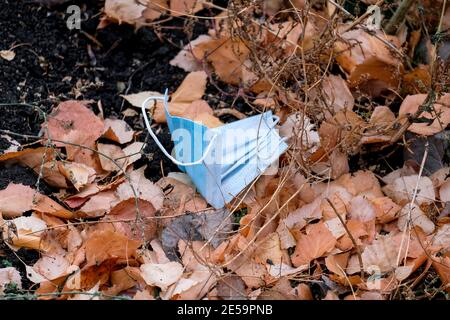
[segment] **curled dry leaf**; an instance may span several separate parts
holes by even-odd
[[[71,162],[59,162],[58,165],[59,170],[73,185],[79,192],[82,187],[88,184],[93,182],[96,176],[96,171],[92,168],[86,165],[81,163]]]
[[[108,22],[112,22],[120,24],[124,23],[140,27],[145,21],[143,14],[147,7],[141,3],[133,0],[106,0],[105,2],[104,11],[105,17],[103,17],[101,22],[99,28],[106,26]]]
[[[349,75],[348,79],[351,87],[357,87],[361,90],[375,97],[380,95],[385,89],[396,89],[399,83],[400,75],[403,73],[401,61],[391,53],[391,49],[382,41],[378,38],[381,38],[390,43],[395,47],[398,40],[392,37],[385,36],[381,31],[373,31],[375,35],[371,35],[361,29],[353,29],[341,35],[344,41],[339,41],[335,42],[335,51],[337,55],[336,59],[338,63]]]
[[[0,57],[8,61],[12,61],[14,59],[16,55],[14,51],[12,50],[0,50]]]
[[[124,120],[116,119],[104,119],[104,130],[103,137],[122,144],[129,142],[133,139],[134,132],[128,124]]]
[[[50,249],[49,243],[41,238],[42,234],[47,228],[47,224],[42,220],[34,216],[30,216],[28,217],[20,217],[10,220],[6,225],[3,231],[3,238],[7,240],[13,247],[13,249],[24,248],[46,251]]]
[[[98,143],[97,145],[97,149],[99,152],[99,158],[102,169],[106,171],[120,171],[123,167],[126,160],[126,156],[123,150],[119,147],[115,145],[106,144]]]
[[[25,211],[35,210],[39,212],[45,213],[59,217],[69,219],[73,217],[72,213],[48,197],[27,186],[20,184],[10,183],[6,189],[0,191],[0,212],[2,212],[4,216],[9,218],[21,216]]]
[[[336,244],[336,240],[333,235],[325,225],[323,222],[320,222],[315,224],[309,225],[306,229],[306,235],[300,234],[298,238],[297,245],[294,253],[291,257],[293,265],[297,267],[301,265],[308,264],[313,260],[320,257],[334,249]]]
[[[450,94],[447,93],[442,96],[431,106],[426,106],[425,111],[420,114],[420,118],[430,119],[431,124],[429,123],[414,123],[409,126],[407,130],[419,135],[423,135],[427,136],[432,135],[444,130],[450,122]],[[415,95],[408,95],[403,101],[400,107],[399,116],[404,116],[408,114],[412,115],[416,113],[425,101],[427,96],[426,94],[419,94]]]

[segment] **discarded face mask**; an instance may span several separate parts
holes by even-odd
[[[279,121],[278,117],[272,115],[271,111],[244,119],[215,128],[209,128],[197,122],[187,119],[170,115],[168,108],[167,89],[164,96],[150,96],[143,102],[141,107],[145,123],[149,133],[163,153],[183,171],[189,175],[199,192],[206,200],[210,204],[218,210],[228,203],[256,178],[263,173],[272,165],[277,166],[278,158],[288,147],[284,139],[280,137],[275,127]],[[163,100],[167,122],[174,144],[174,157],[170,154],[162,145],[152,130],[146,112],[146,107],[149,102],[155,100]]]

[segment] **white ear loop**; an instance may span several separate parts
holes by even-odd
[[[199,164],[203,162],[211,150],[214,142],[218,134],[217,133],[213,136],[201,158],[199,160],[192,162],[181,162],[176,159],[170,155],[161,143],[151,128],[149,120],[147,116],[146,110],[146,106],[150,100],[164,100],[164,107],[168,114],[170,114],[168,108],[168,92],[167,88],[163,97],[159,96],[151,96],[144,100],[141,106],[143,116],[146,127],[149,133],[157,145],[164,154],[174,163],[180,166],[191,166]]]

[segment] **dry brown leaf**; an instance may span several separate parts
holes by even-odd
[[[175,283],[180,279],[183,274],[184,270],[183,266],[180,263],[173,261],[161,264],[154,263],[146,264],[142,264],[140,267],[141,275],[145,281],[149,285],[156,286],[160,288],[164,291],[171,285]]]
[[[372,205],[375,210],[377,222],[380,223],[386,223],[390,222],[398,217],[398,213],[400,210],[402,208],[395,203],[389,198],[387,197],[381,197],[370,200]]]
[[[325,263],[328,270],[340,276],[340,277],[344,277],[346,276],[345,271],[346,270],[350,252],[334,255],[330,255],[325,258]]]
[[[249,49],[239,40],[235,41],[228,38],[223,39],[213,39],[199,43],[193,49],[193,54],[196,59],[201,61],[201,60],[205,59],[213,65],[215,71],[221,80],[229,84],[238,85],[242,79],[242,74],[243,64],[249,53]]]
[[[435,193],[433,184],[430,178],[417,175],[411,175],[407,176],[402,176],[395,179],[393,183],[387,185],[382,188],[384,193],[398,204],[401,205],[411,202],[413,197],[417,182],[418,182],[417,195],[416,193],[415,202],[420,205],[425,204],[431,204],[435,199]]]
[[[199,37],[185,45],[181,51],[177,55],[177,56],[170,61],[170,65],[176,66],[182,69],[187,72],[199,71],[202,70],[202,65],[193,55],[191,49],[197,45],[203,42],[207,42],[212,39],[209,35],[200,35]]]
[[[14,59],[16,55],[14,51],[12,50],[0,50],[0,57],[8,61],[12,61]]]
[[[88,184],[92,183],[95,179],[96,175],[96,171],[92,168],[86,165],[81,163],[71,162],[59,162],[58,165],[59,170],[73,185],[78,191],[82,188]]]
[[[19,289],[23,288],[22,287],[22,282],[20,273],[16,268],[12,267],[7,267],[5,268],[0,268],[0,292],[1,290],[2,292],[6,285],[11,284],[16,284]]]
[[[437,272],[438,273],[444,287],[447,292],[450,292],[450,257],[446,256],[444,257],[433,257],[432,262],[433,267]]]
[[[99,158],[102,169],[109,171],[120,171],[123,167],[126,160],[126,156],[123,150],[119,147],[115,145],[98,143],[97,145],[97,149],[99,152]],[[107,157],[103,156],[106,155]],[[114,161],[110,160],[113,159]]]
[[[137,248],[139,247],[141,243],[137,241],[128,239],[126,236],[116,232],[108,230],[101,230],[97,231],[94,231],[85,242],[86,257],[88,266],[96,266],[109,259],[115,258],[128,259],[135,256]]]
[[[177,89],[171,96],[171,102],[190,102],[201,99],[205,92],[207,80],[207,76],[206,72],[202,71],[190,72],[187,76],[186,76],[181,84]]]
[[[116,205],[119,200],[117,196],[114,191],[103,191],[89,198],[89,200],[78,210],[83,213],[88,217],[99,217],[104,215],[109,212]]]
[[[322,88],[326,103],[334,112],[338,112],[344,110],[352,110],[354,105],[354,98],[349,89],[346,81],[339,76],[333,75],[329,75],[323,79],[322,84]]]
[[[110,21],[120,24],[124,23],[140,27],[145,21],[143,14],[147,7],[141,3],[133,0],[106,0],[104,8],[105,17],[103,17],[101,22],[99,28],[106,26]]]
[[[294,266],[298,266],[308,264],[313,260],[320,257],[334,249],[336,244],[336,240],[328,229],[323,222],[320,222],[315,224],[309,225],[306,229],[307,235],[300,235],[297,244],[295,251],[291,258]]]
[[[59,104],[48,117],[48,132],[45,130],[44,138],[47,139],[49,134],[52,139],[56,139],[61,141],[53,141],[57,147],[66,147],[68,159],[78,163],[82,163],[97,169],[94,152],[90,150],[72,145],[66,144],[64,142],[75,144],[90,148],[95,150],[95,141],[102,135],[104,127],[104,122],[85,106],[90,102],[84,101],[77,101],[71,100]]]
[[[450,224],[447,223],[440,227],[437,231],[433,236],[432,239],[432,245],[438,249],[442,249],[445,251],[450,251]]]
[[[0,212],[2,212],[5,217],[10,218],[21,216],[26,211],[34,210],[67,219],[73,218],[73,214],[69,211],[48,197],[27,186],[20,184],[10,183],[6,189],[0,191]]]
[[[415,204],[406,204],[401,210],[399,214],[398,225],[399,228],[402,232],[406,229],[410,229],[414,226],[421,228],[425,234],[429,235],[434,232],[435,228],[434,224],[420,208],[420,207]]]
[[[62,255],[54,254],[50,255],[45,255],[40,258],[33,266],[33,268],[37,273],[41,275],[45,278],[49,280],[55,279],[65,274],[70,265],[69,261]]]
[[[153,91],[145,91],[137,93],[126,95],[121,95],[121,97],[128,101],[132,106],[139,108],[141,108],[142,104],[145,100],[151,96],[158,96],[160,97],[164,95],[160,93]],[[149,104],[150,107],[147,108],[152,108],[152,104]]]
[[[125,268],[115,271],[111,272],[111,281],[112,287],[108,288],[109,289],[103,291],[105,294],[114,296],[119,294],[121,292],[134,287],[138,284],[139,277],[137,274],[140,269],[127,266]]]
[[[286,250],[281,249],[280,239],[279,238],[278,233],[275,232],[268,235],[262,242],[258,244],[257,248],[254,254],[254,258],[256,262],[264,264],[268,263],[272,265],[278,265],[282,264],[290,265],[290,259],[288,254]]]
[[[122,144],[129,142],[133,139],[134,132],[128,124],[124,120],[116,119],[104,119],[104,128],[103,137]]]
[[[403,71],[401,61],[397,58],[393,56],[389,47],[375,36],[368,33],[360,29],[353,29],[341,35],[344,41],[339,41],[335,42],[335,51],[337,55],[336,59],[339,64],[345,71],[349,73],[349,82],[352,87],[357,87],[361,90],[375,97],[380,95],[385,89],[396,89],[399,83],[400,76]],[[386,36],[380,31],[373,31],[376,35],[396,47],[396,39]]]
[[[193,14],[203,9],[203,0],[170,0],[170,14],[175,17],[184,16],[184,15]]]
[[[150,240],[154,238],[157,224],[155,218],[156,210],[152,204],[146,200],[138,199],[136,204],[135,198],[130,198],[119,203],[112,208],[105,220],[118,220],[112,223],[116,231],[126,236],[130,239],[137,240]],[[138,207],[139,211],[136,210]]]
[[[117,187],[116,193],[121,201],[127,200],[136,196],[140,199],[147,201],[152,204],[155,209],[159,210],[163,207],[164,195],[160,187],[159,187],[145,177],[144,172],[146,167],[145,166],[133,171],[129,174],[130,182],[126,181],[121,184]],[[133,192],[133,188],[136,193]]]
[[[35,216],[31,216],[27,217],[19,217],[8,221],[5,225],[3,232],[3,238],[8,240],[8,242],[12,245],[14,249],[23,248],[46,251],[49,251],[50,247],[49,243],[41,238],[44,232],[47,228],[47,224],[43,220],[38,218]]]
[[[369,271],[369,269],[378,270],[381,272],[387,272],[392,271],[398,267],[401,262],[405,257],[416,258],[424,253],[420,243],[415,239],[408,239],[408,234],[398,233],[400,234],[392,235],[380,236],[364,249],[361,255],[362,256],[363,264],[365,271]],[[402,237],[404,238],[402,242]]]
[[[421,113],[420,118],[434,119],[431,124],[427,123],[413,123],[408,127],[408,131],[421,135],[429,136],[444,130],[450,122],[450,94],[446,93],[435,102],[432,107],[432,112],[429,111]],[[403,101],[400,107],[399,116],[404,116],[408,114],[414,115],[419,108],[425,101],[427,94],[418,94],[416,95],[408,95]]]
[[[360,244],[359,238],[364,237],[368,235],[367,229],[365,225],[362,221],[356,220],[348,220],[346,224],[348,229],[350,233],[357,243],[358,245],[358,241]],[[337,246],[338,248],[343,251],[351,249],[354,245],[348,234],[346,234],[338,241]]]

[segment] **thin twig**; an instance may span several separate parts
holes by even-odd
[[[326,198],[327,201],[332,208],[338,218],[346,231],[355,248],[357,252],[360,268],[361,279],[364,279],[364,269],[361,251],[357,243],[348,228],[345,222],[338,212],[336,208],[333,203],[328,199],[330,198]]]

